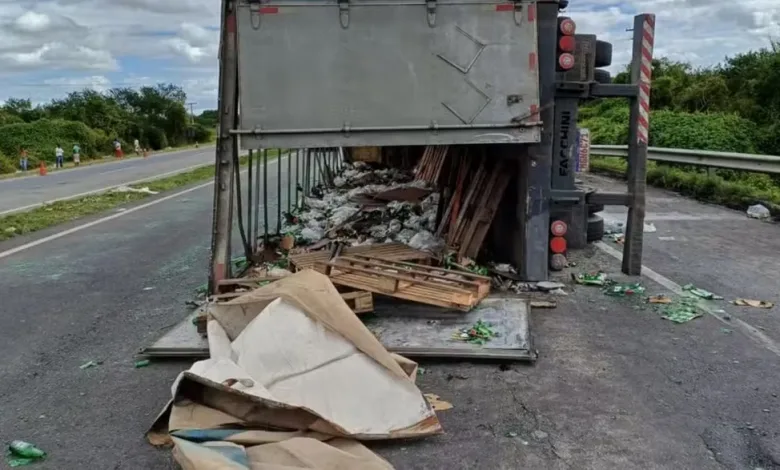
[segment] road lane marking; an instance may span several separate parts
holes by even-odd
[[[156,175],[143,178],[129,182],[114,185],[73,195],[33,204],[3,211],[0,211],[0,216],[18,212],[22,212],[56,202],[69,200],[100,193],[106,192],[121,186],[129,186],[146,182],[150,182],[159,179],[190,171],[213,164],[211,163],[202,163]]]
[[[780,345],[757,328],[742,320],[734,315],[730,315],[731,320],[727,320],[714,309],[700,301],[696,304],[701,310],[714,317],[726,325],[737,326],[746,335],[758,344],[764,347],[780,357]],[[642,275],[654,281],[677,295],[683,295],[685,292],[680,285],[668,278],[646,266],[641,265]],[[622,260],[622,252],[608,245],[602,241],[595,242],[596,247],[618,260]]]
[[[178,197],[214,184],[213,178],[211,181],[183,190],[125,210],[60,232],[55,233],[49,236],[35,240],[0,253],[0,259],[7,257],[20,252],[49,242],[80,231],[124,216]],[[286,156],[281,158],[277,158],[272,161],[268,162],[269,166],[287,159]],[[245,169],[240,172],[245,173],[249,170]]]

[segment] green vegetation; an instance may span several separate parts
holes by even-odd
[[[137,138],[142,147],[157,150],[199,142],[210,142],[213,138],[214,126],[206,126],[199,120],[193,123],[185,108],[186,95],[180,87],[169,84],[160,84],[154,87],[143,87],[137,90],[126,88],[118,88],[102,93],[91,90],[70,93],[66,97],[43,105],[33,106],[29,99],[8,99],[0,108],[0,173],[10,173],[16,170],[21,149],[28,149],[30,167],[35,167],[41,160],[53,162],[55,146],[60,143],[68,155],[74,143],[81,147],[82,161],[112,153],[114,139],[119,139],[126,151],[131,150],[132,142]]]
[[[695,69],[688,64],[662,58],[653,61],[653,81],[651,95],[650,146],[780,155],[780,88],[776,85],[780,79],[780,45],[774,43],[769,48],[737,55],[714,67]],[[763,174],[725,170],[707,171],[699,167],[672,164],[662,165],[650,164],[648,171],[648,182],[700,199],[741,209],[756,202],[780,204],[780,179]],[[628,106],[624,100],[604,99],[585,104],[580,111],[580,126],[590,130],[592,144],[626,144],[628,140]],[[612,158],[595,158],[592,164],[594,170],[622,174],[626,163]],[[628,83],[628,72],[615,76],[615,83]]]

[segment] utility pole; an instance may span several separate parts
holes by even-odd
[[[191,125],[194,125],[194,105],[198,104],[196,103],[198,102],[190,102],[186,104],[191,107],[190,108],[191,114],[190,112],[191,118]]]

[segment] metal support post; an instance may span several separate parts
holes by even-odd
[[[220,51],[219,96],[218,108],[222,111],[219,121],[219,129],[215,167],[214,204],[209,282],[209,292],[216,293],[220,281],[230,276],[230,243],[232,231],[233,153],[237,143],[236,137],[231,134],[231,130],[237,128],[236,113],[236,103],[238,94],[237,75],[237,45],[235,7],[234,0],[222,0]]]
[[[538,70],[540,89],[539,115],[534,119],[539,119],[544,123],[540,143],[530,148],[530,157],[521,159],[518,178],[517,216],[520,231],[515,238],[518,242],[514,250],[513,261],[519,269],[522,278],[531,281],[547,280],[549,257],[548,251],[550,215],[550,198],[552,167],[553,137],[553,124],[555,117],[554,101],[555,91],[555,73],[558,14],[558,3],[541,3],[537,3],[538,58]],[[517,152],[523,148],[518,146]]]
[[[641,14],[634,17],[633,53],[631,67],[631,82],[639,85],[639,96],[631,100],[627,178],[630,198],[622,263],[622,271],[629,275],[641,275],[645,211],[646,173],[649,132],[650,91],[652,71],[652,57],[654,40],[655,14]]]

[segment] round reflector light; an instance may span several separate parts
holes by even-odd
[[[576,25],[574,21],[569,18],[565,18],[560,21],[560,32],[565,35],[574,35],[576,30]]]
[[[576,44],[574,36],[562,36],[559,40],[559,49],[564,52],[574,52]]]
[[[567,230],[567,225],[564,221],[560,220],[552,221],[551,228],[551,233],[557,237],[561,237],[566,234]]]
[[[550,248],[553,253],[558,254],[562,254],[566,252],[567,246],[565,238],[561,237],[553,237],[550,241]]]
[[[560,68],[564,70],[568,70],[574,67],[575,60],[573,55],[569,53],[564,53],[560,55],[558,60]]]

